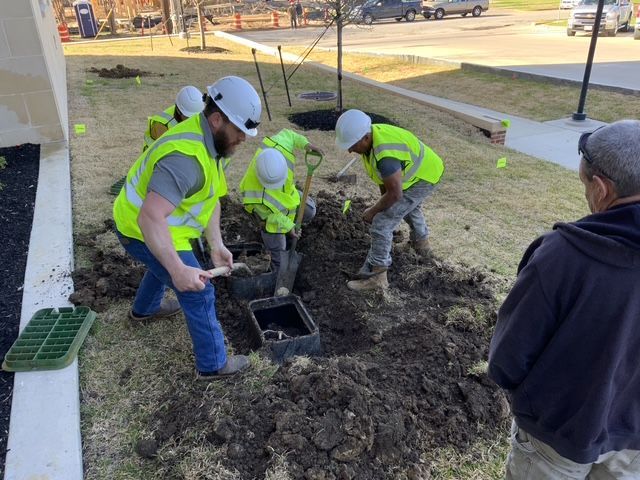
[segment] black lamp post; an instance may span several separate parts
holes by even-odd
[[[586,118],[586,113],[584,113],[584,109],[591,71],[596,45],[600,27],[604,3],[604,0],[598,0],[598,4],[593,28],[585,71],[582,86],[577,112],[572,115],[572,119],[576,121],[584,121]]]

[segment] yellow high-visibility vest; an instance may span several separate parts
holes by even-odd
[[[288,233],[294,226],[297,209],[300,204],[300,195],[295,186],[294,171],[296,161],[294,153],[295,149],[303,149],[308,143],[306,137],[288,129],[284,129],[272,137],[265,137],[262,147],[258,148],[240,184],[240,191],[242,195],[244,207],[247,212],[256,214],[265,221],[265,230],[270,233]],[[281,189],[265,189],[260,182],[256,170],[256,159],[264,148],[274,148],[281,152],[286,160],[288,168],[287,179]]]
[[[418,181],[423,180],[432,184],[438,184],[444,171],[444,165],[442,159],[412,133],[402,128],[385,124],[373,124],[372,129],[373,144],[370,153],[361,155],[366,172],[373,181],[379,185],[383,185],[384,183],[377,166],[378,161],[384,158],[394,158],[402,163],[402,189],[406,190]]]
[[[175,110],[176,106],[172,105],[161,113],[148,117],[147,129],[144,137],[143,152],[150,147],[155,140],[151,135],[151,129],[154,123],[159,123],[166,126],[168,130],[179,123],[175,118]]]
[[[224,160],[211,157],[205,143],[203,128],[210,128],[203,115],[198,114],[180,123],[153,143],[152,147],[142,153],[128,172],[126,182],[115,201],[113,211],[116,226],[122,235],[144,241],[143,235],[138,224],[139,213],[147,194],[147,188],[157,162],[168,155],[176,153],[196,158],[202,169],[204,176],[204,184],[199,191],[183,200],[167,219],[168,227],[176,251],[191,250],[190,239],[199,238],[208,224],[219,199],[227,193],[227,184],[222,164]]]

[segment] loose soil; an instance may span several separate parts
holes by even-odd
[[[108,69],[106,68],[102,68],[90,67],[89,72],[93,73],[97,73],[99,77],[116,79],[119,78],[131,78],[139,76],[141,77],[146,76],[150,76],[153,74],[151,72],[143,71],[139,69],[126,67],[119,63],[116,67]],[[159,74],[159,76],[164,76],[163,74]]]
[[[0,252],[0,327],[0,357],[3,358],[17,337],[20,323],[24,280],[32,223],[39,169],[40,145],[25,144],[9,148],[0,148],[0,157],[4,157],[6,164],[4,168],[0,167],[0,195],[2,199],[2,208],[0,208],[0,243],[4,246]],[[14,374],[0,370],[0,477],[3,477],[9,427]]]
[[[324,131],[330,131],[335,130],[335,126],[338,118],[343,112],[339,112],[334,109],[328,109],[324,110],[317,110],[295,113],[288,116],[288,120],[292,123],[300,127],[304,130],[311,130],[316,129]],[[383,123],[393,125],[398,123],[386,117],[375,113],[366,112],[371,118],[373,123]]]
[[[141,457],[157,463],[170,478],[178,477],[181,454],[196,446],[185,432],[194,429],[204,434],[196,441],[223,449],[222,462],[242,479],[262,478],[273,463],[284,460],[291,478],[313,480],[348,479],[427,479],[434,450],[446,446],[462,452],[480,438],[494,438],[505,426],[510,412],[504,395],[478,366],[486,359],[490,333],[495,320],[494,280],[487,272],[416,255],[407,244],[406,226],[394,236],[393,264],[389,272],[390,289],[384,293],[355,294],[346,288],[346,280],[361,266],[369,246],[368,226],[360,219],[367,203],[355,197],[348,215],[342,215],[343,196],[321,192],[317,196],[318,215],[304,231],[298,246],[304,257],[294,290],[303,300],[320,331],[323,353],[320,357],[288,359],[259,390],[238,380],[209,408],[202,405],[203,384],[167,394],[150,418],[149,429],[155,436],[138,441],[133,450]],[[143,269],[118,252],[96,252],[92,270],[74,274],[77,295],[71,300],[101,308],[112,300],[132,296]],[[218,316],[235,353],[249,354],[255,347],[247,334],[248,303],[231,297],[224,281],[216,282]],[[226,242],[255,241],[257,234],[237,203],[228,202],[223,206],[222,225]],[[103,233],[84,240],[100,251],[110,233]]]

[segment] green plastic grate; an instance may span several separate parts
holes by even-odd
[[[126,181],[126,177],[127,176],[123,177],[112,185],[109,190],[109,193],[117,196],[124,185]]]
[[[86,307],[43,309],[36,312],[7,353],[2,366],[3,370],[10,371],[51,370],[64,368],[72,363],[78,352],[96,317],[96,313]]]

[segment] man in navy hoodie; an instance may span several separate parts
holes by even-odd
[[[585,195],[592,214],[572,223],[560,223],[530,245],[519,265],[517,279],[500,310],[489,353],[489,376],[509,393],[514,419],[511,436],[512,449],[507,460],[507,479],[640,479],[640,120],[623,120],[582,135],[579,144],[581,159],[579,177],[585,187]]]

